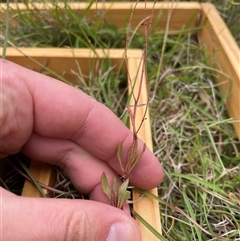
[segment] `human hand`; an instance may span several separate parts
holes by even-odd
[[[0,150],[0,159],[21,151],[31,158],[60,166],[65,170],[75,187],[81,192],[89,195],[90,200],[75,200],[34,198],[20,197],[0,188],[0,200],[2,215],[1,235],[3,240],[9,241],[14,240],[23,241],[34,240],[87,240],[104,241],[122,240],[126,241],[141,240],[141,235],[135,221],[127,214],[121,210],[106,204],[108,200],[101,188],[101,176],[104,171],[110,182],[121,171],[116,155],[119,143],[123,142],[123,160],[126,160],[127,151],[132,141],[132,134],[114,114],[107,108],[79,90],[51,78],[29,70],[5,60],[0,60],[1,81],[0,90],[0,137],[1,141]],[[163,177],[163,171],[158,161],[147,148],[140,161],[130,174],[130,182],[135,186],[145,189],[150,189],[158,185]],[[143,143],[139,140],[139,153],[142,149]]]

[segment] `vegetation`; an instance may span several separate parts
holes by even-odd
[[[197,240],[201,241],[214,240],[240,240],[240,148],[239,141],[232,127],[233,120],[229,118],[224,107],[225,100],[219,93],[214,82],[217,71],[207,64],[205,50],[199,46],[194,32],[170,37],[152,30],[147,43],[148,51],[147,62],[149,97],[149,106],[154,147],[154,153],[165,168],[165,179],[159,188],[159,199],[146,191],[138,191],[158,200],[160,205],[163,234],[156,234],[164,240],[177,241],[188,241]],[[95,20],[86,18],[87,10],[80,15],[76,15],[68,6],[67,1],[63,15],[57,7],[51,14],[29,11],[26,15],[18,11],[15,24],[9,26],[8,37],[8,45],[20,47],[66,47],[77,48],[82,47],[94,49],[99,48],[125,48],[126,29],[119,29],[114,24],[104,22],[104,15],[99,15]],[[119,116],[123,113],[128,102],[127,93],[127,80],[122,70],[112,72],[111,70],[117,68],[108,61],[99,67],[97,72],[90,72],[88,76],[83,76],[84,81],[79,81],[78,87],[107,105]],[[212,0],[211,2],[216,5],[239,45],[240,45],[240,30],[239,17],[240,7],[237,2]],[[136,33],[130,44],[129,48],[144,48],[145,36]],[[60,195],[69,197],[69,193],[76,197],[76,191],[68,186]],[[6,23],[4,20],[0,25],[1,36],[4,36]],[[63,172],[59,172],[61,177],[65,177]]]

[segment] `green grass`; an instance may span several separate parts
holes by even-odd
[[[154,152],[165,168],[165,179],[159,190],[162,218],[163,230],[168,240],[217,240],[218,235],[222,235],[227,240],[238,240],[240,232],[239,194],[240,190],[239,174],[240,166],[240,151],[239,142],[231,125],[232,120],[230,120],[224,108],[224,101],[214,86],[213,78],[216,73],[211,72],[204,57],[205,53],[197,44],[194,36],[190,36],[172,37],[166,41],[167,51],[164,56],[161,75],[165,76],[155,88],[155,74],[158,67],[153,65],[155,60],[149,60],[151,68],[149,73],[150,89],[154,95],[150,108],[154,146]],[[181,212],[174,210],[170,205],[180,208],[188,216],[184,217]],[[202,230],[194,224],[193,220],[199,224],[206,232]],[[159,54],[161,49],[153,49]]]
[[[196,36],[192,33],[164,38],[162,34],[154,33],[149,37],[148,54],[148,74],[150,97],[151,101],[149,105],[153,139],[154,153],[165,168],[165,178],[159,189],[159,197],[154,197],[148,192],[143,193],[157,199],[160,205],[163,236],[151,229],[160,240],[178,241],[240,240],[240,145],[232,126],[232,121],[228,116],[224,106],[225,99],[218,92],[214,79],[218,72],[207,64],[207,56],[204,50],[199,47]],[[60,15],[57,7],[52,15],[28,12],[28,14],[19,15],[18,24],[9,26],[8,38],[11,43],[19,47],[23,46],[40,47],[85,47],[89,48],[124,47],[126,32],[122,29],[118,29],[113,25],[104,23],[104,16],[100,16],[95,22],[77,17],[72,10],[66,7],[66,15]],[[106,61],[100,65],[97,72],[90,72],[88,76],[82,76],[80,72],[75,74],[79,79],[78,87],[109,107],[119,116],[123,113],[127,102],[126,91],[126,79],[121,71],[111,71],[117,67]],[[227,1],[220,1],[216,0],[211,2],[216,5],[239,45],[239,6],[229,5]],[[144,36],[135,35],[130,47],[143,48],[145,43]],[[0,29],[3,35],[5,29],[5,25],[1,25]],[[71,193],[73,190],[71,186],[66,192]],[[147,225],[139,216],[140,221]],[[60,171],[60,176],[65,176]]]

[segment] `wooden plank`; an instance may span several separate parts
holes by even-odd
[[[226,107],[230,117],[237,121],[240,121],[240,50],[231,34],[226,25],[221,18],[215,7],[211,4],[201,4],[202,8],[202,21],[201,23],[203,26],[202,30],[198,32],[198,38],[200,45],[205,47],[209,54],[208,61],[210,66],[219,70],[219,73],[215,81],[219,84],[219,89],[221,93],[224,98],[228,97],[226,100]],[[238,136],[240,141],[240,123],[235,123],[233,125]]]
[[[43,73],[61,80],[61,77],[66,80],[72,85],[76,85],[79,81],[76,75],[80,70],[82,74],[88,76],[89,72],[94,70],[96,65],[99,63],[99,59],[110,59],[113,66],[116,66],[116,72],[119,68],[119,67],[123,61],[123,51],[119,49],[105,50],[99,49],[93,52],[92,50],[86,49],[78,49],[56,48],[16,48],[11,47],[7,48],[6,59],[16,63],[22,66],[33,70],[37,72]],[[136,50],[129,50],[128,52],[133,58],[136,54]],[[3,49],[0,46],[0,52],[2,53]]]
[[[132,196],[134,202],[135,200],[136,202],[133,205],[134,210],[138,213],[154,228],[161,234],[160,210],[158,201],[148,197],[144,196],[139,200],[137,202],[136,200],[141,196],[138,192],[133,191]],[[142,69],[143,69],[142,52],[139,57],[140,58],[134,59],[128,56],[129,75],[131,80],[134,84],[133,94],[137,96],[140,88],[141,88],[139,103],[137,104],[147,104],[148,99],[148,95],[146,79],[144,74],[142,81],[142,89],[140,86]],[[140,130],[139,129],[138,137],[144,142],[145,142],[148,147],[151,151],[153,150],[152,141],[151,128],[149,112],[147,109],[146,117]],[[144,226],[141,222],[137,220],[138,224],[140,227],[142,233],[143,241],[156,241],[159,239],[155,235]],[[135,123],[137,128],[138,128],[144,116],[146,105],[137,107],[136,119]],[[158,197],[157,187],[153,189],[148,191]],[[133,97],[130,102],[130,106],[134,104]],[[129,95],[132,92],[131,87],[129,87]],[[130,127],[132,131],[132,123],[130,123]],[[131,83],[128,84],[131,86]]]
[[[152,8],[155,7],[153,12],[156,21],[154,23],[157,31],[165,31],[169,16],[171,16],[169,20],[169,34],[175,34],[178,32],[183,32],[183,29],[189,30],[196,26],[198,19],[198,14],[201,9],[201,5],[197,3],[164,2],[157,2],[154,6],[153,2],[146,2],[148,3],[139,2],[136,7],[132,21],[130,26],[134,29],[146,18],[152,14]],[[95,19],[103,16],[104,22],[114,24],[120,28],[127,27],[131,13],[135,3],[131,2],[119,3],[121,2],[109,3],[98,2],[93,4],[86,15],[86,18],[91,19]],[[27,12],[30,14],[28,9],[40,9],[42,13],[55,10],[57,5],[61,12],[66,8],[64,3],[53,4],[37,3],[26,5],[22,3],[14,4],[10,4],[12,20],[18,16],[17,10],[23,14]],[[68,7],[80,15],[84,13],[84,11],[89,5],[89,3],[68,3]],[[0,10],[2,13],[0,19],[5,19],[6,4],[0,4]],[[140,25],[138,29],[138,33],[144,33],[144,26]]]
[[[51,187],[54,185],[55,179],[54,171],[51,165],[37,161],[32,160],[30,165],[30,169],[32,174],[38,182],[39,182]],[[33,183],[27,180],[26,179],[22,192],[21,196],[32,197],[42,197],[42,195],[41,194]],[[47,190],[43,188],[43,192],[48,196],[48,192]]]
[[[225,83],[218,87],[224,97],[231,88],[229,97],[226,102],[226,106],[230,116],[235,120],[240,120],[240,75],[239,68],[240,64],[239,60],[240,52],[238,47],[232,36],[216,10],[211,4],[188,3],[164,3],[160,2],[155,5],[154,17],[161,16],[160,20],[158,20],[156,28],[159,31],[164,31],[169,20],[170,33],[178,33],[188,23],[189,19],[193,20],[187,29],[190,30],[199,24],[199,12],[203,15],[200,23],[203,27],[198,33],[198,39],[201,46],[205,46],[207,51],[210,53],[209,58],[209,65],[217,69],[222,73],[218,75],[217,83]],[[77,70],[75,58],[76,58],[84,73],[89,71],[89,66],[86,66],[86,59],[95,59],[94,55],[89,54],[87,49],[85,53],[83,50],[56,49],[48,50],[34,48],[30,49],[25,48],[21,49],[27,55],[39,60],[43,66],[47,61],[47,66],[60,74],[63,69],[73,70]],[[89,13],[89,17],[94,17],[98,14],[104,14],[104,18],[106,22],[115,24],[120,27],[126,27],[133,3],[99,3],[92,6]],[[140,201],[135,203],[133,208],[143,216],[156,230],[161,231],[161,226],[159,214],[159,203],[145,197]],[[26,57],[15,49],[9,48],[7,54],[8,58],[13,61],[39,71],[43,68],[36,65]],[[140,63],[139,50],[128,50],[128,58],[129,70],[132,77],[136,76],[137,70]],[[149,121],[145,121],[143,127],[139,133],[139,137],[152,149],[151,134],[150,125]],[[145,8],[144,3],[139,3],[134,13],[134,18],[132,22],[132,28],[136,27],[144,18],[145,14]],[[123,52],[116,50],[107,52],[115,64],[120,64],[123,57]],[[139,222],[143,235],[143,241],[153,241],[158,240]],[[71,3],[71,8],[76,10],[80,15],[89,4]],[[234,127],[240,140],[240,124],[234,124]],[[0,19],[4,17],[4,8],[6,5],[0,4],[1,14]],[[146,102],[148,94],[144,92],[141,98],[141,102]],[[150,191],[157,196],[157,188]],[[133,198],[135,201],[139,194],[133,193]],[[152,9],[152,3],[147,3],[147,8]],[[141,107],[138,111],[139,116],[143,115]],[[46,8],[46,5],[39,5],[39,8]],[[107,56],[104,54],[98,53],[103,58]],[[143,33],[143,26],[138,30]],[[22,6],[24,11],[24,5],[19,4],[18,7]],[[13,9],[17,5],[11,5]],[[147,16],[151,12],[147,10]],[[53,8],[50,4],[48,8]],[[171,16],[168,20],[169,13]],[[33,5],[38,7],[38,4]]]

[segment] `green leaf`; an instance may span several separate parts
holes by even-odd
[[[117,156],[121,169],[124,175],[124,168],[123,168],[121,156],[122,156],[122,149],[123,143],[119,143],[121,144],[118,146]]]
[[[119,189],[119,190],[124,191],[126,191],[128,187],[129,181],[129,179],[126,179],[121,185]]]
[[[135,158],[137,153],[138,142],[138,138],[134,138],[134,139],[129,149],[128,154],[128,161],[132,162]]]
[[[130,199],[130,191],[126,191],[125,189],[125,191],[119,190],[118,194],[118,198],[117,207],[121,209],[124,203],[126,203],[127,200]]]
[[[110,187],[105,173],[103,172],[102,176],[101,177],[101,184],[103,191],[109,199],[111,202],[111,189]]]
[[[120,208],[121,208],[124,203],[129,199],[130,199],[130,191],[127,191],[128,186],[129,182],[129,179],[126,179],[121,185],[118,192],[118,198],[117,207]]]
[[[118,184],[117,179],[118,178],[114,177],[112,187],[112,193],[111,202],[112,206],[117,207],[118,197]]]
[[[118,185],[116,177],[114,177],[113,182],[112,189],[114,193],[117,193],[118,191]]]
[[[130,169],[129,172],[131,172],[134,167],[135,167],[142,157],[146,149],[146,145],[145,142],[142,150],[141,153],[137,156],[132,164]]]
[[[138,143],[138,139],[136,138],[134,138],[132,143],[128,151],[128,160],[127,165],[125,171],[128,173],[130,173],[129,169],[130,171],[132,166],[132,165],[134,162],[136,158],[137,152]]]

